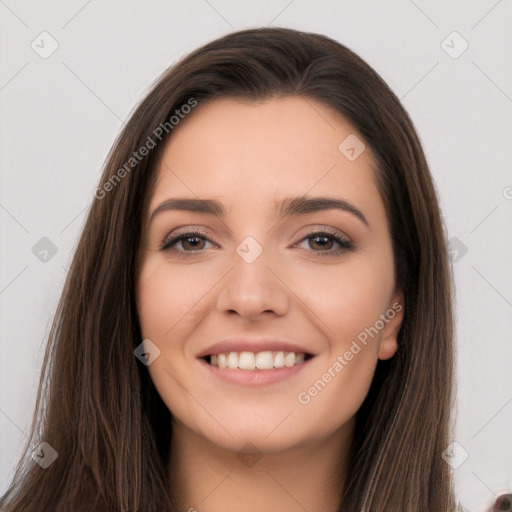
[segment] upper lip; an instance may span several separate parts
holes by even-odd
[[[266,351],[278,351],[300,353],[315,355],[311,350],[301,345],[285,340],[265,338],[235,338],[231,339],[226,339],[215,343],[202,350],[196,357],[200,358],[215,354],[219,354],[233,352],[252,352],[256,353]]]

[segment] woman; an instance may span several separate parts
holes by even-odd
[[[454,358],[451,278],[445,235],[433,182],[414,126],[395,95],[372,68],[346,47],[324,36],[279,28],[240,30],[199,48],[165,73],[134,112],[111,151],[68,276],[48,344],[29,447],[2,502],[3,510],[235,511],[312,510],[373,512],[456,511],[450,467],[443,456],[452,439]]]

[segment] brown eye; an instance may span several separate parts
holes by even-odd
[[[204,248],[200,246],[202,246],[202,242],[204,242],[204,239],[197,237],[181,237],[182,247],[186,248],[188,243],[191,246],[187,247],[193,250]]]
[[[347,239],[336,234],[325,231],[321,231],[319,232],[313,232],[306,236],[301,242],[308,240],[308,248],[322,256],[335,256],[355,249],[354,245]],[[341,248],[336,250],[331,250],[334,248],[334,244],[338,244]]]
[[[205,248],[205,243],[214,243],[200,232],[190,232],[188,233],[184,233],[173,237],[169,239],[165,239],[162,244],[161,250],[174,253],[181,255],[185,255],[185,253],[194,253],[203,251]],[[180,244],[182,248],[179,248]]]
[[[309,245],[312,249],[318,248],[323,249],[328,249],[332,248],[332,245],[334,241],[331,237],[323,235],[316,235],[308,238],[311,241],[313,241],[313,243],[310,242]],[[317,247],[314,246],[316,245]]]

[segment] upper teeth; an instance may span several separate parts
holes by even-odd
[[[222,369],[225,368],[235,369],[237,368],[247,370],[262,369],[266,370],[276,368],[291,367],[297,364],[302,364],[306,358],[304,353],[285,352],[281,351],[274,352],[270,351],[263,351],[258,353],[248,352],[233,352],[216,354],[210,355],[210,364],[217,366]]]

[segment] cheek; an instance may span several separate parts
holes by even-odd
[[[149,339],[160,349],[160,356],[147,368],[159,393],[170,410],[180,409],[183,396],[183,385],[189,388],[187,362],[194,358],[187,341],[197,326],[201,324],[207,312],[208,290],[212,289],[216,281],[212,272],[207,273],[196,265],[177,271],[177,266],[155,261],[149,257],[141,269],[137,284],[137,306],[143,339]]]
[[[187,271],[176,271],[175,267],[161,263],[155,266],[149,262],[142,269],[138,279],[137,292],[137,307],[143,336],[164,343],[171,337],[175,338],[174,333],[178,328],[190,324],[197,312],[201,310],[200,304],[201,298],[207,292],[212,276],[203,276],[200,269],[191,268]]]
[[[308,281],[308,303],[321,319],[324,326],[323,331],[329,340],[329,349],[322,358],[321,367],[297,397],[299,402],[308,413],[305,417],[314,418],[324,418],[325,423],[321,430],[327,432],[347,422],[354,416],[366,397],[370,387],[378,360],[379,343],[382,335],[382,323],[380,315],[387,310],[389,297],[393,290],[392,258],[390,253],[387,259],[385,254],[379,258],[354,258],[346,266],[341,265],[335,275],[331,272]]]
[[[388,302],[393,290],[393,275],[391,263],[387,259],[392,262],[392,258],[373,258],[369,255],[352,256],[339,265],[328,265],[321,267],[305,269],[299,272],[295,269],[288,276],[288,282],[293,282],[293,289],[306,307],[305,311],[324,334],[329,343],[332,358],[349,348],[352,340],[359,338],[364,340],[365,334],[369,345],[379,337],[372,328],[376,323],[380,326],[379,318],[389,307]],[[372,336],[368,335],[368,330],[372,332]]]
[[[187,417],[187,409],[190,405],[187,394],[182,391],[190,388],[188,371],[185,363],[186,342],[194,325],[200,321],[198,315],[202,314],[200,304],[201,296],[205,293],[199,285],[202,278],[192,271],[176,271],[176,267],[159,262],[154,262],[149,257],[141,269],[137,284],[137,306],[143,339],[149,339],[160,349],[160,355],[146,368],[161,398],[176,417]]]

